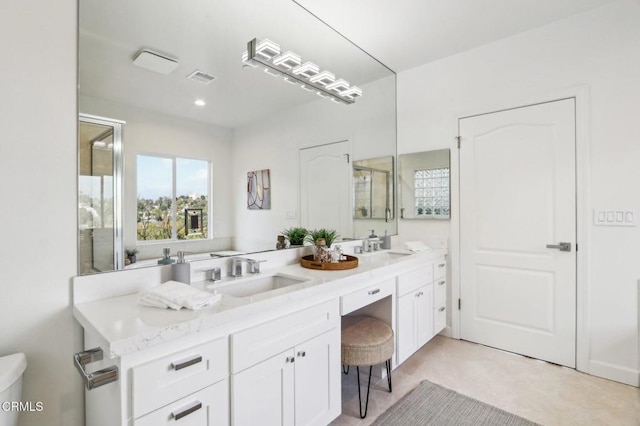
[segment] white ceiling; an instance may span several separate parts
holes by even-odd
[[[242,68],[241,56],[250,40],[268,38],[280,44],[283,51],[291,50],[301,55],[304,62],[310,60],[355,85],[360,86],[392,73],[290,0],[134,0],[80,0],[79,75],[80,95],[110,100],[226,127],[238,127],[276,112],[321,98],[265,73],[260,69]],[[147,48],[178,60],[179,67],[169,75],[159,74],[134,66],[132,62],[138,51]],[[197,69],[213,74],[217,79],[207,85],[187,80],[186,76]],[[203,98],[208,104],[202,109],[193,105],[196,98]],[[92,111],[82,111],[83,103],[81,98],[81,112],[100,115]]]
[[[275,112],[320,99],[313,94],[291,86],[279,78],[270,77],[258,69],[243,69],[240,58],[248,40],[268,38],[280,43],[284,50],[291,50],[329,70],[358,86],[390,74],[389,70],[331,30],[304,9],[308,10],[393,70],[397,72],[444,57],[608,3],[615,0],[395,0],[223,0],[79,0],[80,29],[79,48],[79,95],[105,99],[231,128],[248,124]],[[144,47],[178,58],[180,66],[169,75],[159,74],[133,66],[132,59]],[[217,79],[206,86],[186,79],[187,75],[197,69],[213,74]],[[198,98],[206,99],[208,105],[201,109],[192,103]]]
[[[402,71],[500,39],[574,15],[617,0],[395,0],[294,0],[396,72]]]

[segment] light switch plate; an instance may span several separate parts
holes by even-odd
[[[636,219],[638,215],[635,211],[628,209],[618,209],[614,210],[594,210],[593,219],[594,225],[599,226],[636,226]]]

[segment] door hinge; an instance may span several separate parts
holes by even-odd
[[[461,136],[457,136],[455,137],[457,141],[457,148],[460,149],[461,145]]]
[[[458,302],[458,310],[461,310],[461,300],[459,297]]]
[[[576,242],[575,247],[576,253],[578,250],[578,242],[577,244]]]

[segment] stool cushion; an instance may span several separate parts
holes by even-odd
[[[394,346],[393,331],[389,325],[378,319],[366,316],[343,316],[342,321],[341,344],[341,364],[348,365],[363,366],[380,364],[391,358],[394,352]]]

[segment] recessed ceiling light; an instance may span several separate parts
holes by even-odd
[[[195,105],[201,107],[206,105],[206,102],[202,99],[198,99],[194,101],[194,103]]]

